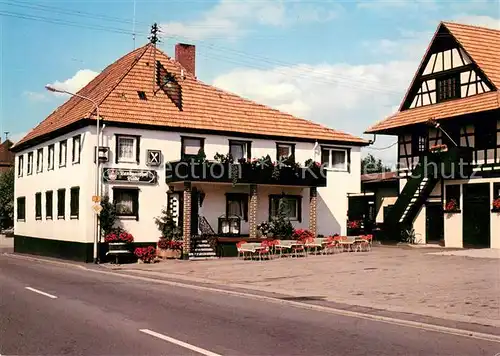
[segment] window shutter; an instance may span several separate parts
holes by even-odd
[[[120,137],[119,135],[115,135],[115,163],[118,164],[119,156],[119,141]]]
[[[247,145],[247,157],[250,161],[252,157],[251,152],[251,142],[248,142]]]

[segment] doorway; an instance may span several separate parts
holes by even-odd
[[[426,208],[426,243],[436,243],[444,239],[444,216],[443,207],[441,202],[436,202],[434,203],[427,203]]]
[[[490,247],[490,183],[482,183],[478,184],[463,184],[463,243],[464,247]]]

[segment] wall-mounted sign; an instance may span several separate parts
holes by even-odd
[[[156,171],[152,170],[129,169],[113,168],[103,168],[103,181],[108,183],[117,182],[143,183],[151,184],[155,184],[157,181],[157,175]]]

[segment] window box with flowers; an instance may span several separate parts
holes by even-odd
[[[492,212],[500,213],[500,197],[499,197],[495,199],[492,204]]]
[[[157,249],[156,254],[159,258],[164,259],[178,259],[182,257],[183,244],[182,241],[171,240],[167,238],[161,237],[157,244]]]
[[[129,233],[123,230],[118,229],[109,233],[105,237],[105,242],[108,243],[108,247],[109,247],[107,255],[115,256],[117,264],[118,262],[118,256],[125,256],[131,254],[131,245],[134,240],[133,236]]]

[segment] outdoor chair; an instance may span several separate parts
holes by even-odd
[[[304,243],[297,241],[294,243],[292,243],[291,248],[291,252],[292,256],[297,257],[300,255],[307,257],[306,247]]]
[[[253,247],[245,241],[241,241],[236,244],[236,245],[238,253],[238,258],[241,258],[241,256],[244,260],[247,253],[249,257],[251,257],[255,250],[251,248]]]
[[[253,256],[258,257],[259,260],[262,260],[265,255],[267,257],[267,259],[271,259],[270,248],[272,244],[271,244],[267,241],[262,241],[260,245],[255,247],[255,249],[253,253]]]
[[[291,243],[289,243],[289,241],[278,240],[274,240],[275,245],[274,246],[274,250],[275,252],[279,252],[279,256],[282,257],[283,255],[288,256],[289,256],[289,252],[291,252]]]

